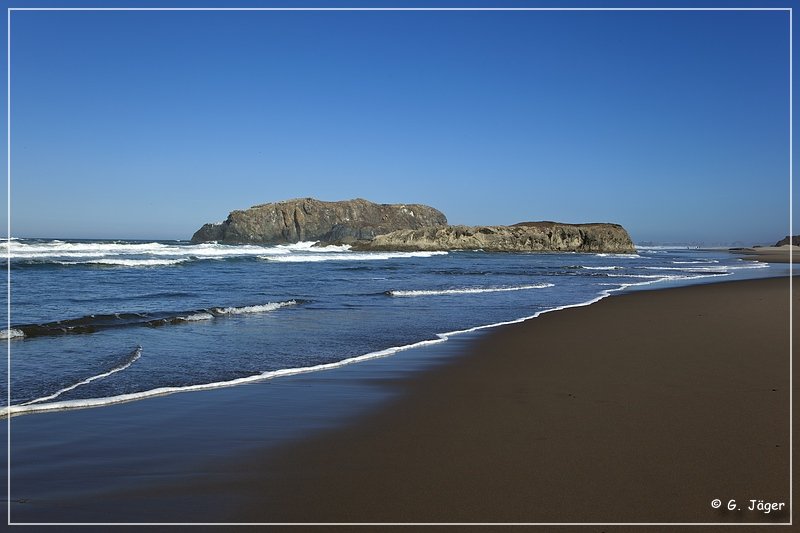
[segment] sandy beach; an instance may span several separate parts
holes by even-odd
[[[405,381],[400,399],[344,428],[272,452],[246,457],[234,469],[234,481],[218,488],[242,503],[226,519],[231,522],[442,522],[747,523],[788,522],[789,493],[789,282],[784,277],[623,294],[590,306],[549,313],[534,320],[497,329],[479,338],[466,355]],[[785,505],[768,513],[750,508],[752,500]],[[712,509],[714,499],[722,500],[722,509]],[[731,499],[740,509],[726,510]]]
[[[743,256],[742,259],[750,260],[774,263],[795,263],[800,262],[800,247],[791,245],[778,246],[770,246],[747,248],[741,248],[731,249],[731,252]]]

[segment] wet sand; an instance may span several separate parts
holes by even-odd
[[[239,503],[224,520],[231,522],[530,523],[787,522],[789,498],[789,281],[785,277],[632,293],[611,297],[591,306],[550,313],[524,323],[499,328],[477,339],[464,356],[407,379],[397,400],[355,422],[282,449],[246,456],[231,469],[233,480],[215,487]],[[785,504],[782,511],[748,511],[751,499]],[[726,510],[729,500],[736,500],[741,510]],[[717,497],[724,503],[718,511],[710,505]],[[581,531],[610,529],[599,526]]]

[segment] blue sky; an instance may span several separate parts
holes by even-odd
[[[84,238],[188,238],[203,222],[224,220],[230,210],[306,195],[330,201],[360,197],[383,203],[425,203],[441,209],[453,224],[508,224],[528,220],[623,223],[636,241],[762,244],[783,237],[788,231],[789,136],[788,105],[788,16],[787,12],[23,12],[12,12],[12,232],[14,236]]]

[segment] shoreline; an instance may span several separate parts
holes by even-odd
[[[447,342],[452,338],[519,323],[534,319],[548,313],[592,305],[604,299],[627,290],[651,290],[642,288],[670,282],[666,280],[653,280],[642,282],[622,284],[617,288],[605,289],[592,299],[572,304],[567,304],[541,310],[531,315],[500,322],[479,325],[465,329],[436,333],[434,339],[426,339],[362,354],[338,361],[306,367],[289,368],[267,371],[254,375],[226,381],[176,387],[166,387],[109,397],[69,400],[41,403],[41,398],[30,402],[0,407],[0,421],[10,417],[55,412],[70,411],[104,407],[184,393],[206,391],[236,387],[247,384],[254,384],[276,379],[329,370],[392,356],[408,350],[414,350]]]
[[[742,259],[752,261],[757,261],[769,263],[800,263],[800,247],[791,245],[778,246],[771,246],[729,249],[730,253],[743,256]]]
[[[488,377],[493,380],[505,378],[513,379],[526,372],[524,364],[508,375],[508,369],[495,375],[494,361],[476,376],[474,368],[482,358],[478,356],[481,350],[504,343],[512,342],[512,337],[525,336],[531,325],[554,322],[562,324],[558,327],[569,332],[582,331],[593,324],[592,316],[603,319],[604,312],[596,309],[604,309],[609,303],[632,298],[640,300],[645,307],[664,307],[654,301],[664,294],[673,294],[677,291],[690,292],[697,301],[697,291],[719,291],[731,298],[747,284],[788,284],[786,278],[774,278],[758,281],[730,281],[690,286],[683,288],[663,288],[624,292],[616,298],[605,298],[592,305],[585,304],[556,313],[543,312],[539,319],[496,327],[478,335],[464,335],[438,345],[409,350],[393,357],[385,357],[355,365],[348,365],[325,372],[309,373],[251,385],[203,392],[203,395],[171,395],[144,401],[120,404],[102,409],[90,409],[59,413],[45,413],[32,417],[14,417],[15,435],[23,435],[27,431],[19,431],[16,427],[34,427],[25,440],[35,440],[38,432],[39,438],[59,429],[77,433],[77,427],[86,428],[87,433],[105,432],[110,428],[134,430],[129,434],[134,441],[124,444],[139,451],[133,452],[134,466],[130,468],[134,479],[142,473],[132,471],[138,468],[136,456],[149,446],[158,445],[161,456],[147,458],[154,466],[148,466],[144,471],[162,472],[164,462],[180,457],[185,462],[184,454],[194,454],[191,461],[195,466],[182,475],[168,474],[159,481],[142,484],[126,482],[110,491],[100,472],[94,489],[65,498],[68,503],[46,503],[41,507],[29,504],[12,506],[15,515],[28,521],[71,521],[94,522],[99,515],[108,521],[140,522],[146,516],[154,522],[253,522],[312,521],[359,522],[366,521],[361,514],[350,514],[351,520],[328,520],[324,515],[320,521],[315,515],[309,515],[307,487],[296,485],[303,481],[310,482],[314,475],[325,474],[335,477],[350,476],[352,483],[347,484],[347,490],[334,491],[335,498],[328,501],[331,505],[345,497],[348,501],[336,503],[337,512],[345,512],[347,505],[356,506],[361,511],[363,499],[370,490],[356,476],[364,474],[375,457],[367,456],[365,464],[353,450],[363,450],[362,438],[375,428],[387,428],[388,420],[401,414],[400,420],[407,425],[416,416],[424,415],[423,421],[430,406],[443,409],[447,418],[453,413],[465,415],[458,405],[453,405],[452,397],[444,392],[462,390],[458,397],[469,399],[469,395],[461,389],[466,383],[478,388]],[[262,484],[266,480],[279,481],[277,486],[299,490],[284,493],[272,502],[282,502],[280,511],[287,515],[274,515],[267,521],[255,511],[263,506],[252,498],[259,494],[270,494],[270,489]],[[421,454],[427,449],[441,451],[441,443],[435,439],[437,427],[432,427],[416,442],[408,442],[408,436],[418,430],[416,425],[411,425],[400,439],[378,440],[379,449],[388,443],[394,446],[405,443],[404,453],[418,446]],[[71,445],[75,447],[90,446],[84,453],[90,453],[92,445],[102,452],[117,449],[125,440],[126,434],[109,437],[102,438],[111,440],[98,442],[77,439]],[[559,402],[579,402],[585,394],[566,390],[566,396],[559,395],[554,406],[552,397],[537,398],[563,414],[569,414]],[[429,481],[442,483],[434,476],[428,481],[431,471],[419,471],[425,461],[401,460],[402,466],[419,475],[418,479],[423,485]],[[519,446],[514,446],[513,438],[508,442],[491,442],[490,449],[507,449],[510,457],[520,452]],[[636,338],[642,333],[623,329],[615,333],[624,346],[630,346],[629,334]],[[326,461],[320,469],[312,466],[323,457],[335,457],[336,449],[340,453],[338,467]],[[224,452],[213,449],[197,449],[197,439],[203,439],[221,446]],[[167,440],[144,436],[149,432],[162,431],[164,427],[176,427],[168,432]],[[324,493],[326,484],[312,483],[311,497],[318,498]],[[277,438],[274,433],[287,432],[286,422],[299,427],[291,436]],[[491,428],[492,416],[489,420],[475,418],[475,427]],[[445,453],[441,458],[446,465],[448,460],[465,459],[464,455]],[[480,466],[482,458],[478,456],[467,457],[463,464]],[[228,444],[241,439],[251,439],[251,445],[229,447]],[[531,391],[521,394],[519,401],[536,404],[536,397],[526,398]],[[553,429],[564,427],[564,420],[548,419]],[[492,401],[476,412],[484,417],[492,408]],[[388,456],[381,456],[376,464],[386,469]],[[470,440],[487,438],[476,429],[476,433],[470,435]],[[313,399],[298,401],[298,395],[312,393]],[[14,493],[23,498],[34,495],[16,489]],[[68,468],[66,472],[49,472],[56,476],[70,477]],[[574,457],[561,457],[565,465],[574,462]],[[425,504],[413,506],[424,512],[431,511]],[[519,395],[513,388],[502,393],[507,396]],[[600,368],[597,377],[607,376],[607,369]],[[325,506],[314,505],[315,512],[325,512]],[[771,514],[769,521],[781,520],[778,514]],[[290,494],[302,496],[296,499],[292,508]],[[198,472],[208,472],[209,478],[198,477]],[[79,488],[69,484],[67,492]],[[575,318],[576,313],[590,317]],[[462,376],[451,379],[452,372]],[[402,406],[415,405],[410,411]],[[560,522],[566,516],[575,516],[568,513],[561,516]],[[303,417],[309,418],[305,423],[298,420]],[[243,463],[236,456],[247,457]],[[309,477],[309,467],[316,473]],[[130,506],[130,501],[138,502],[136,506]],[[252,418],[253,414],[259,418],[258,423]],[[403,518],[402,522],[417,521]],[[168,410],[154,416],[161,409]],[[567,381],[576,381],[573,375]],[[612,398],[612,404],[621,398]],[[467,504],[459,498],[461,506]],[[493,477],[484,471],[483,476]],[[262,479],[252,479],[255,474]],[[391,453],[391,446],[384,455]],[[713,338],[713,332],[705,332]],[[316,412],[322,406],[323,412]],[[175,469],[166,466],[167,471]],[[781,387],[784,395],[786,387]]]
[[[591,522],[602,523],[636,522],[771,523],[788,521],[787,511],[734,513],[709,507],[714,496],[746,502],[752,498],[788,504],[788,323],[772,319],[788,316],[787,279],[773,278],[623,294],[588,306],[543,315],[536,320],[498,328],[473,341],[467,352],[430,371],[409,377],[398,399],[352,424],[264,456],[253,455],[239,464],[231,482],[222,486],[243,502],[226,521],[266,522],[471,523]],[[766,340],[740,333],[746,323],[759,335],[786,333]],[[619,319],[651,328],[607,329]],[[613,337],[584,339],[605,330]]]
[[[494,329],[531,320],[548,313],[592,305],[611,296],[641,291],[660,290],[683,286],[689,286],[725,282],[705,280],[700,277],[697,282],[685,279],[678,285],[673,285],[674,281],[667,279],[659,279],[627,283],[620,283],[620,287],[605,289],[589,300],[540,310],[533,314],[500,322],[479,325],[472,327],[434,334],[436,338],[426,339],[362,354],[337,361],[305,367],[297,367],[266,371],[255,375],[238,378],[228,381],[207,383],[177,387],[166,387],[107,397],[57,401],[44,403],[39,399],[30,402],[9,406],[0,406],[0,421],[21,416],[99,408],[185,393],[217,390],[271,381],[276,378],[283,378],[344,367],[357,363],[394,356],[398,353],[440,344],[461,336]],[[789,263],[781,256],[776,259],[771,253],[742,259],[763,263]],[[13,335],[7,341],[13,341]]]

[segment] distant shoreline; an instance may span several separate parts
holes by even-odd
[[[800,247],[791,245],[780,246],[780,247],[773,246],[742,248],[733,248],[729,250],[732,253],[744,256],[742,259],[772,263],[800,263]]]

